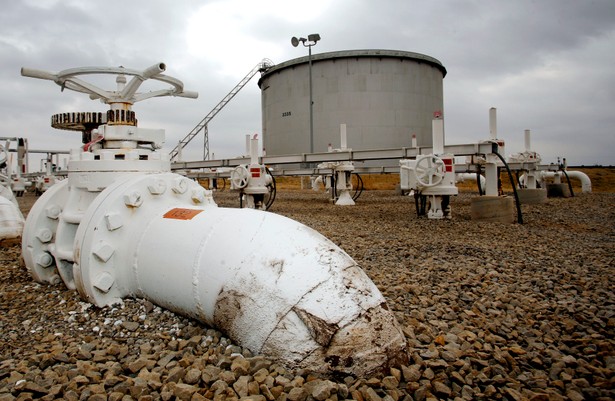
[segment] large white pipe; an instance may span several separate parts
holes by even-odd
[[[463,182],[467,180],[471,180],[476,181],[477,179],[477,174],[475,173],[457,173],[456,176],[456,181],[459,182]],[[482,175],[478,175],[480,178],[480,184],[482,189],[484,190],[486,181],[484,176]]]
[[[24,218],[17,204],[17,202],[10,188],[0,184],[0,240],[19,238],[22,234],[24,223]]]
[[[75,235],[75,264],[73,270],[76,288],[84,299],[99,306],[113,304],[128,296],[143,297],[156,304],[216,327],[253,352],[266,354],[294,368],[304,368],[325,374],[340,373],[362,376],[383,370],[406,359],[406,339],[379,290],[349,255],[317,232],[293,220],[271,213],[249,209],[218,208],[203,188],[187,179],[180,185],[176,174],[166,173],[157,175],[125,178],[110,186],[94,200],[84,215]],[[173,189],[181,187],[182,195]]]
[[[582,193],[592,193],[592,187],[590,178],[584,173],[580,171],[574,171],[566,170],[567,177],[572,178],[580,180],[582,188]],[[564,174],[561,172],[545,171],[541,171],[540,174],[541,178],[553,178],[557,176],[561,177]]]

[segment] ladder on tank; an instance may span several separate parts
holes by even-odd
[[[203,118],[178,144],[174,149],[170,151],[170,159],[173,163],[177,159],[182,149],[186,147],[191,140],[194,139],[202,130],[204,133],[204,151],[203,160],[209,160],[209,145],[207,125],[213,118],[256,74],[258,72],[263,73],[274,65],[272,61],[265,58],[254,67],[229,93]]]

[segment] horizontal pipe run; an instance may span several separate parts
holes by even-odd
[[[457,182],[463,182],[467,180],[471,180],[476,182],[477,178],[477,174],[475,173],[456,173],[456,176]],[[480,178],[480,182],[481,188],[485,188],[485,177],[482,175],[478,175]]]
[[[386,149],[364,150],[344,150],[337,152],[327,152],[307,154],[284,155],[278,156],[263,156],[259,158],[259,163],[269,165],[299,163],[316,163],[342,161],[359,161],[382,160],[414,158],[420,155],[428,155],[433,154],[433,149],[430,147],[422,148],[402,148]],[[244,164],[249,164],[251,159],[244,157],[242,158],[196,161],[176,162],[171,165],[172,170],[184,170],[206,168],[233,167]],[[482,155],[491,153],[492,149],[492,143],[479,143],[481,144],[449,145],[444,147],[444,152],[455,156]]]

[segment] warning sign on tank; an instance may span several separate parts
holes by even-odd
[[[163,215],[163,218],[183,220],[190,220],[198,214],[204,210],[200,210],[181,208],[173,208]]]

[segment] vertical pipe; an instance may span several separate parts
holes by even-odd
[[[528,129],[527,128],[524,132],[524,139],[525,151],[527,152],[531,151],[531,143],[530,130]]]
[[[439,155],[444,153],[444,124],[443,119],[439,118],[432,119],[432,134],[433,150],[433,154]]]
[[[23,173],[28,173],[29,171],[29,160],[28,143],[28,139],[26,138],[24,138],[25,152],[25,163],[23,167]]]
[[[251,145],[249,150],[250,152],[251,164],[258,164],[258,140],[259,139],[255,138],[250,140],[250,145]]]
[[[245,149],[246,155],[250,155],[251,153],[251,147],[250,136],[251,135],[247,134],[245,136]]]
[[[490,139],[496,139],[497,137],[497,109],[493,107],[489,109],[489,121]]]
[[[51,166],[53,162],[53,158],[51,154],[48,153],[47,155],[46,168],[46,175],[51,175]]]
[[[347,148],[347,137],[346,124],[340,124],[340,128],[341,144],[341,148],[342,150],[346,150]]]
[[[26,150],[24,139],[25,138],[18,138],[17,157],[17,177],[21,177],[21,174],[25,172],[23,168],[24,164],[24,157]]]
[[[12,180],[13,171],[12,167],[13,161],[13,156],[10,152],[9,149],[9,145],[7,145],[6,150],[6,157],[7,155],[6,162],[6,174],[10,181],[11,180]],[[19,177],[19,174],[16,175]],[[20,169],[16,170],[19,171],[19,170]]]
[[[498,196],[498,175],[497,164],[493,163],[485,163],[485,183],[486,181],[485,190],[485,196]]]
[[[417,146],[417,141],[416,134],[413,133],[412,135],[411,144],[412,148],[416,148]]]

